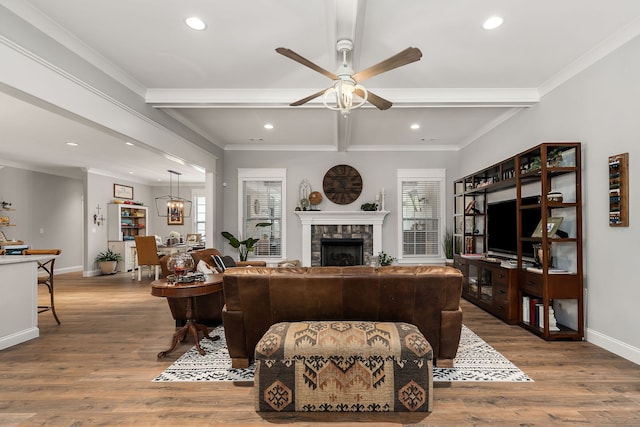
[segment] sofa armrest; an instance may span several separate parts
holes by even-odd
[[[442,311],[441,316],[439,353],[436,362],[437,366],[442,367],[453,367],[453,359],[455,358],[458,348],[460,339],[463,317],[462,310],[459,306],[458,309],[454,311],[452,310]]]

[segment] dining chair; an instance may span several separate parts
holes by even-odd
[[[135,236],[136,251],[138,263],[138,281],[141,281],[141,272],[143,266],[151,267],[155,267],[155,280],[158,280],[160,268],[160,258],[158,255],[158,251],[155,236]],[[149,272],[149,276],[151,276],[151,269]]]
[[[38,283],[47,286],[50,297],[49,305],[38,305],[38,314],[47,311],[51,311],[57,323],[61,323],[56,313],[54,299],[54,270],[55,258],[44,261],[38,261]],[[60,255],[62,251],[59,249],[26,249],[22,251],[22,255]]]

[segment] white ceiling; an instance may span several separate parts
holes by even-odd
[[[640,0],[563,0],[396,0],[259,0],[209,1],[129,0],[125,1],[47,0],[0,0],[7,8],[135,91],[150,105],[161,109],[224,150],[336,150],[341,151],[392,150],[458,150],[506,119],[539,101],[542,96],[640,32]],[[34,100],[16,98],[9,89],[0,98],[0,126],[16,145],[0,148],[0,158],[18,162],[35,162],[40,167],[88,167],[120,174],[136,173],[134,180],[152,183],[175,165],[159,153],[145,155],[145,168],[135,161],[139,147],[126,147],[122,136],[54,109],[41,109]],[[334,43],[342,38],[353,39],[352,67],[357,72],[412,46],[422,50],[421,60],[364,81],[365,87],[395,104],[384,112],[369,106],[352,112],[348,119],[324,108],[319,98],[299,108],[287,104],[330,86],[330,79],[275,52],[276,47],[287,47],[332,73],[340,62]],[[52,139],[83,142],[77,150],[44,150]],[[111,159],[97,153],[102,139],[114,139],[121,145]],[[199,15],[209,26],[205,31],[195,32],[184,25],[185,17]],[[491,15],[502,15],[505,24],[493,31],[484,30],[481,23]],[[204,176],[184,166],[185,181],[204,180]],[[413,122],[422,125],[418,131],[408,129]],[[267,121],[276,127],[272,130],[262,128]]]

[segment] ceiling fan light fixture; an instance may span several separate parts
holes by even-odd
[[[367,89],[363,86],[355,83],[354,79],[342,77],[334,83],[334,85],[325,91],[323,101],[324,106],[329,109],[335,111],[340,111],[345,117],[348,116],[351,110],[359,108],[367,101],[368,95]],[[360,101],[354,105],[353,99],[355,91],[359,91]]]

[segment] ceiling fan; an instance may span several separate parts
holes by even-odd
[[[290,104],[292,106],[300,106],[324,94],[323,104],[329,109],[341,111],[345,116],[349,114],[350,110],[360,107],[367,101],[381,110],[386,110],[392,106],[391,102],[370,92],[360,82],[380,74],[408,64],[420,60],[423,55],[418,48],[410,47],[387,59],[355,74],[347,60],[347,53],[352,52],[353,44],[350,40],[338,40],[336,49],[343,55],[343,60],[335,74],[328,71],[289,49],[281,47],[277,48],[277,52],[318,72],[335,81],[332,87],[318,92]],[[354,94],[361,99],[354,104]]]

